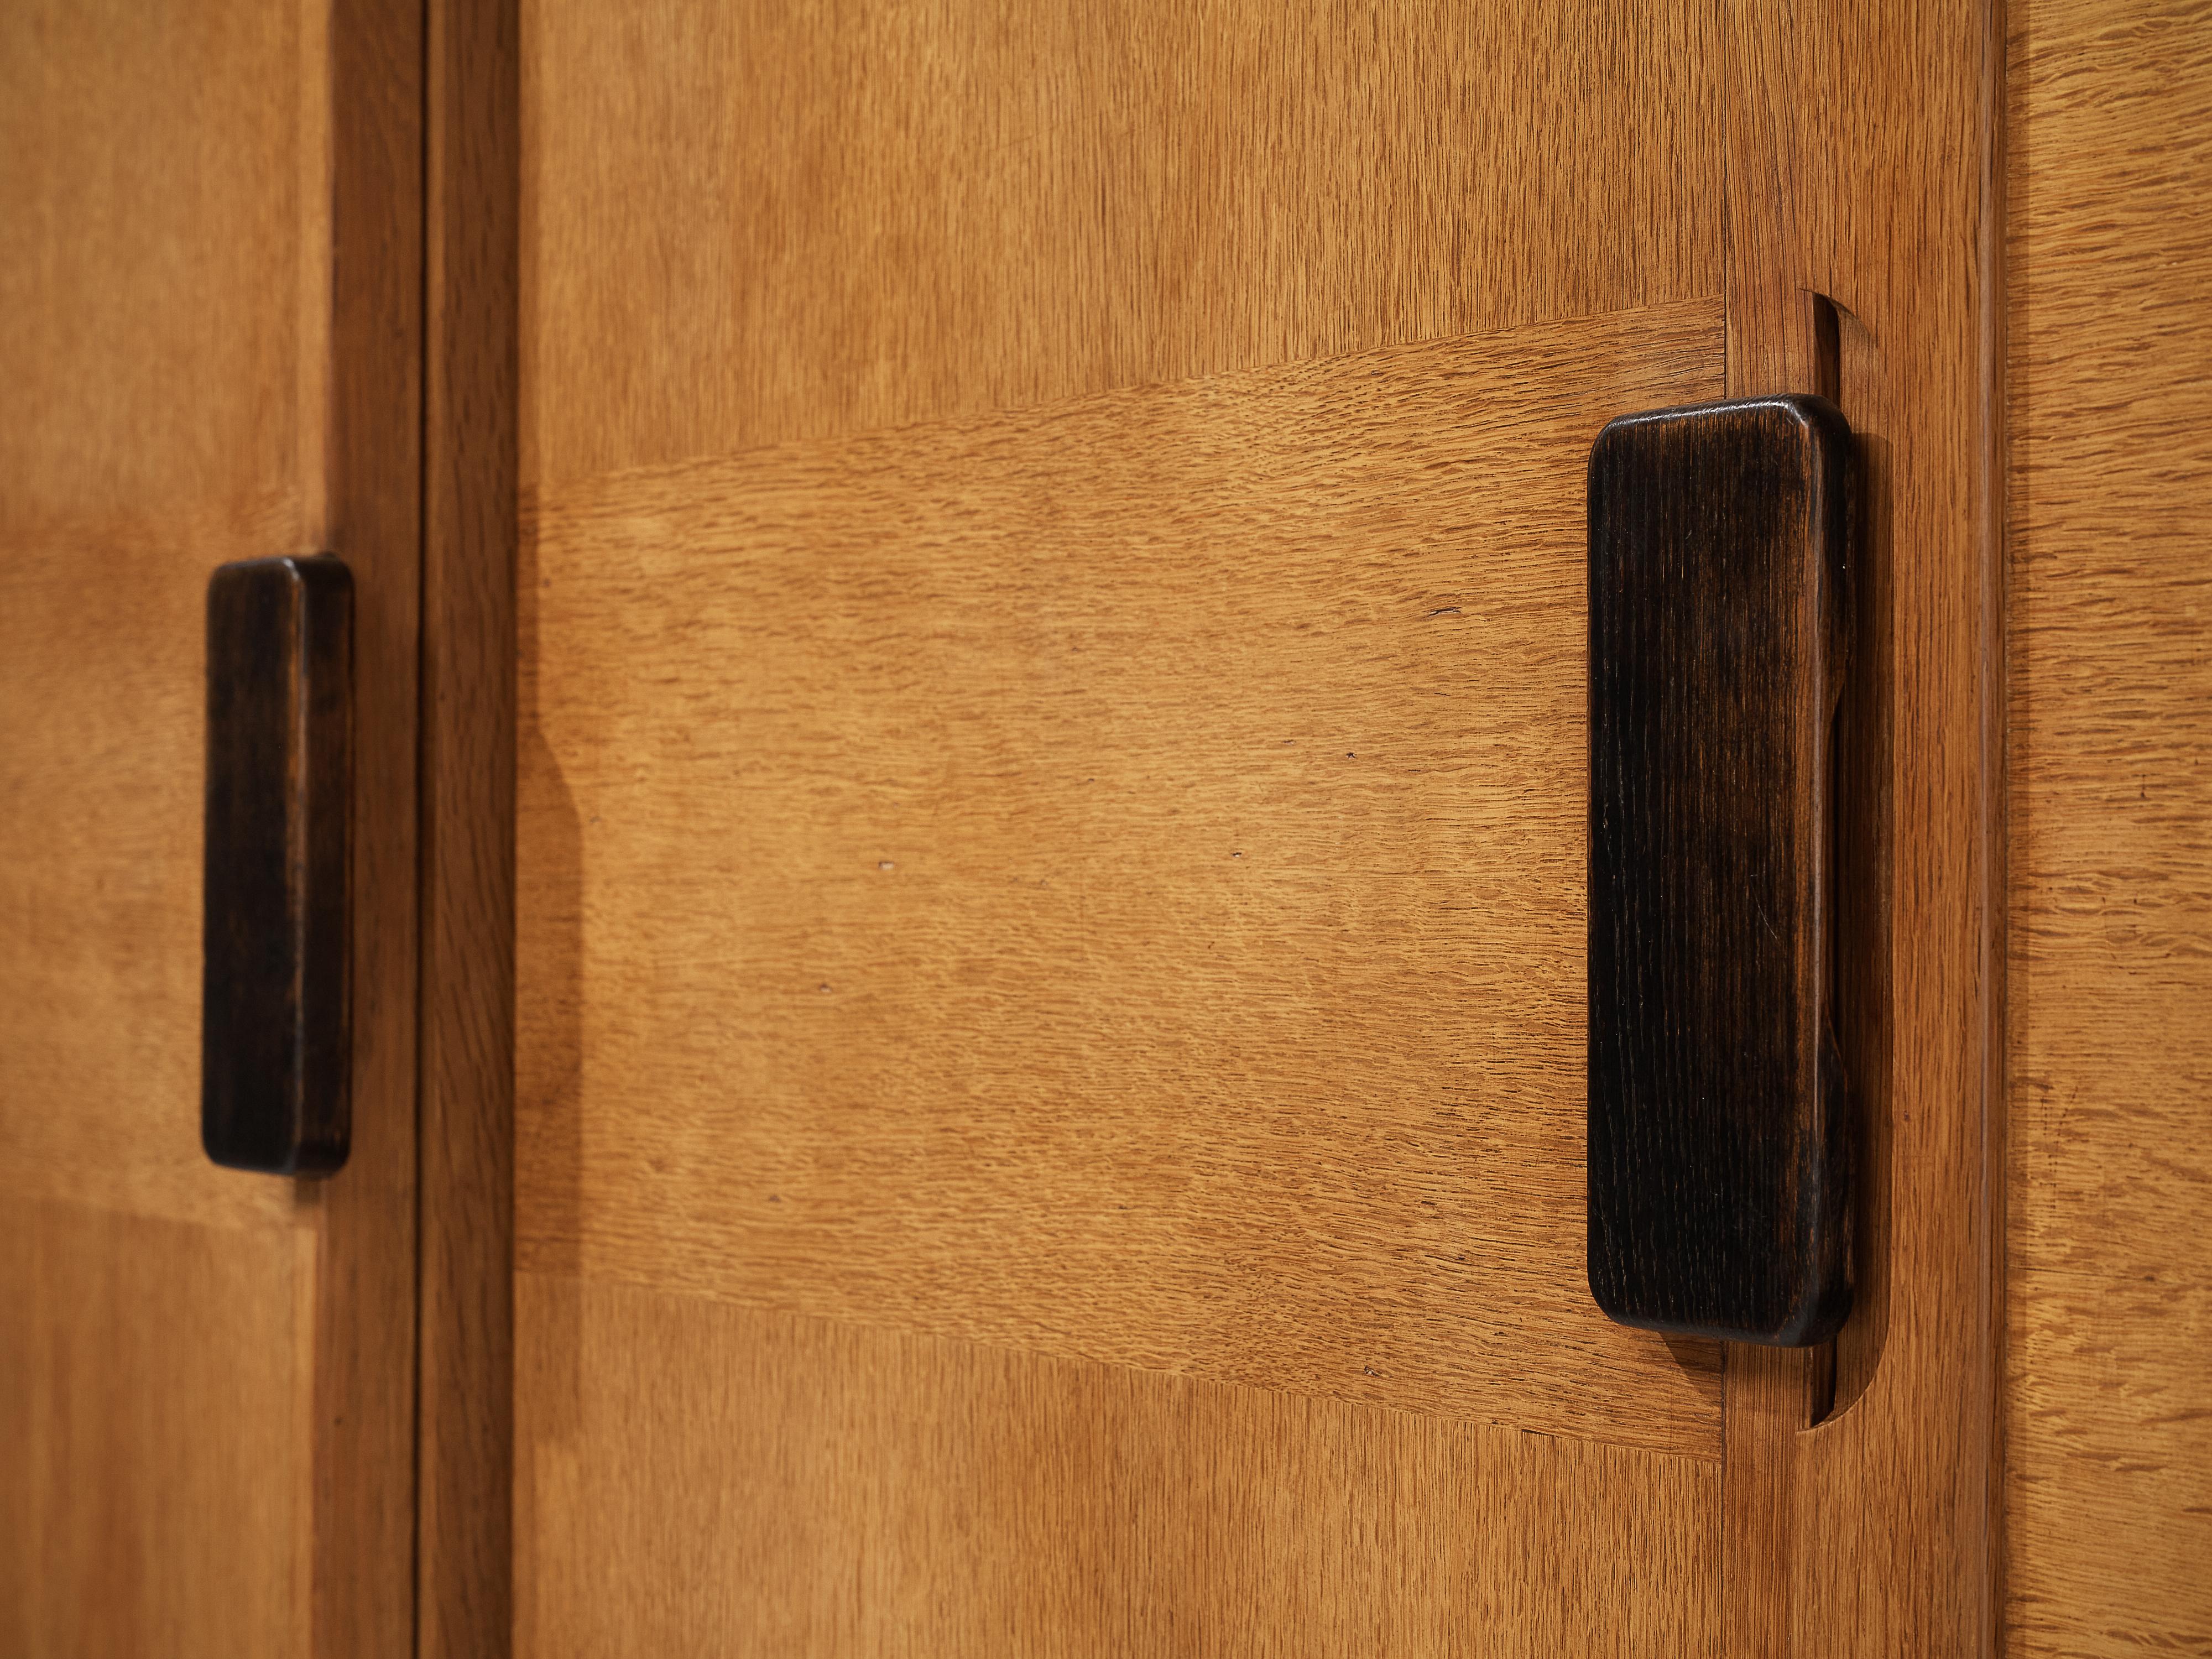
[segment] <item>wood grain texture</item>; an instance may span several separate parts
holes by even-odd
[[[2005,1372],[2006,1652],[2025,1656],[2204,1652],[2212,1647],[2212,769],[2206,755],[2212,684],[2212,15],[2201,5],[2025,0],[2009,9],[2007,368],[2011,861]]]
[[[1850,1287],[1850,1121],[1830,1023],[1831,719],[1844,672],[1856,486],[1852,435],[1832,402],[1810,396],[1742,400],[1617,417],[1593,446],[1589,468],[1589,1274],[1596,1301],[1621,1322],[1684,1334],[1802,1348],[1829,1341],[1848,1310]]]
[[[313,1435],[301,1378],[313,1313],[313,1224],[241,1228],[201,1225],[44,1200],[10,1201],[0,1244],[0,1651],[131,1659],[149,1654],[308,1653],[310,1491],[303,1479]]]
[[[271,501],[221,514],[122,514],[0,544],[0,706],[37,714],[0,726],[0,927],[11,945],[0,954],[0,1190],[15,1199],[50,1198],[136,1215],[226,1226],[287,1225],[294,1200],[285,1182],[250,1181],[215,1170],[198,1145],[201,836],[205,676],[204,586],[208,572],[233,555],[295,547],[296,504]]]
[[[423,17],[413,0],[338,0],[331,10],[328,74],[332,101],[328,518],[321,545],[345,558],[356,575],[356,674],[352,1144],[346,1171],[321,1188],[314,1356],[315,1463],[314,1653],[379,1656],[405,1651],[414,1628],[417,896],[417,690],[422,540]]]
[[[845,0],[826,6],[536,0],[526,9],[524,477],[548,485],[617,468],[997,408],[1721,292],[1722,123],[1717,6],[1546,1],[1502,8],[1419,0],[1389,7],[1128,0],[1084,6],[952,0],[886,9]]]
[[[0,204],[8,252],[0,267],[0,385],[8,387],[8,416],[0,422],[0,525],[11,532],[149,509],[201,513],[279,498],[292,515],[291,533],[306,542],[320,509],[329,345],[329,92],[313,71],[326,54],[324,9],[289,0],[165,0],[122,11],[54,0],[27,0],[0,16]]]
[[[518,48],[514,0],[434,0],[428,9],[427,276],[422,745],[419,1419],[416,1561],[418,1659],[477,1659],[508,1651],[511,1638],[514,870],[517,333]]]
[[[1697,398],[1718,379],[1720,316],[1707,304],[1527,330],[611,477],[537,501],[524,590],[518,1233],[520,1263],[777,1309],[1711,1456],[1720,1430],[1709,1353],[1610,1324],[1589,1301],[1583,1266],[1584,460],[1609,411]]]
[[[323,45],[298,5],[250,3],[154,7],[129,17],[66,5],[9,7],[0,29],[0,305],[15,324],[0,331],[0,902],[11,947],[0,961],[0,1188],[210,1222],[283,1217],[289,1198],[207,1170],[185,1115],[162,1109],[197,1095],[200,740],[205,690],[203,610],[206,573],[226,558],[313,550],[322,514],[324,426],[313,402],[329,355],[327,289],[328,203],[305,183],[329,156],[327,99],[304,68]]]
[[[1,293],[17,323],[0,346],[11,392],[0,435],[0,702],[35,714],[0,726],[0,1194],[33,1237],[46,1323],[9,1324],[32,1395],[67,1402],[67,1480],[0,1460],[0,1502],[39,1542],[40,1651],[392,1653],[411,1625],[415,612],[418,574],[419,27],[403,7],[204,1],[127,10],[15,7],[0,27]],[[218,562],[331,548],[356,570],[361,710],[356,855],[354,1162],[322,1191],[214,1169],[195,1146],[205,576]],[[160,1568],[120,1572],[101,1535],[163,1516]],[[68,1370],[88,1342],[143,1356],[83,1389]],[[243,1576],[220,1517],[235,1515],[254,1541],[282,1534]]]
[[[1417,1415],[704,1303],[638,1289],[525,1274],[520,1288],[523,1532],[538,1541],[520,1579],[519,1648],[545,1657],[613,1651],[1223,1655],[1264,1652],[1637,1656],[1716,1654],[1718,1474],[1714,1464]]]
[[[27,1654],[228,1656],[305,1650],[313,1470],[302,1280],[313,1266],[289,1183],[217,1170],[198,1146],[200,862],[206,574],[226,558],[313,550],[321,509],[322,424],[301,419],[327,349],[327,317],[306,281],[328,243],[328,201],[304,195],[301,156],[327,155],[326,108],[301,71],[315,46],[296,6],[244,4],[118,12],[11,7],[0,24],[0,288],[10,321],[0,342],[0,1650]]]
[[[1774,1444],[1729,1446],[1732,1536],[1769,1538],[1775,1553],[1729,1563],[1759,1607],[1730,1602],[1730,1649],[1745,1652],[1984,1654],[1994,1642],[1995,1322],[1992,1110],[1999,1074],[2002,680],[1996,481],[1998,46],[1994,8],[1824,3],[1735,7],[1729,57],[1729,391],[1735,396],[1808,388],[1822,371],[1817,295],[1832,301],[1840,321],[1844,411],[1868,448],[1875,483],[1867,704],[1844,703],[1845,791],[1876,805],[1856,854],[1875,902],[1857,914],[1878,958],[1851,971],[1863,1003],[1844,1020],[1844,1062],[1869,1115],[1862,1219],[1878,1228],[1864,1249],[1861,1314],[1838,1335],[1834,1413]],[[1811,1420],[1820,1368],[1743,1370],[1747,1385],[1786,1389],[1791,1399],[1729,1405],[1731,1435]]]

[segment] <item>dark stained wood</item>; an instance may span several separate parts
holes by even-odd
[[[202,1134],[210,1158],[226,1166],[281,1175],[330,1175],[346,1162],[350,1134],[349,878],[352,720],[351,674],[353,584],[345,563],[331,556],[262,558],[225,564],[210,579],[208,598],[208,766],[205,787]]]
[[[1823,398],[1793,395],[1629,416],[1609,424],[1593,449],[1589,473],[1589,1267],[1593,1294],[1612,1318],[1645,1328],[1784,1346],[1810,1346],[1835,1334],[1850,1297],[1850,1117],[1829,1009],[1829,728],[1840,684],[1855,501],[1853,441],[1839,411]]]
[[[407,1652],[414,1613],[417,1146],[419,609],[422,583],[423,8],[418,0],[342,0],[328,10],[331,128],[331,357],[326,525],[319,544],[346,559],[356,579],[353,954],[353,1129],[346,1171],[316,1191],[322,1219],[315,1295],[328,1310],[313,1333],[317,1494],[348,1494],[343,1525],[319,1525],[312,1547],[313,1653],[319,1659],[369,1659]]]
[[[425,430],[422,640],[419,1364],[416,1659],[489,1659],[511,1650],[512,1382],[515,681],[514,563],[516,520],[520,58],[516,0],[433,0],[428,9]]]

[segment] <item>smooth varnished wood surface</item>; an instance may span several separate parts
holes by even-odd
[[[1254,0],[1203,9],[1162,0],[1066,6],[971,0],[903,9],[533,0],[526,10],[526,477],[550,483],[607,470],[1447,336],[1722,292],[1723,41],[1718,5],[1411,3],[1285,8]]]
[[[1084,400],[1048,410],[631,472],[538,498],[524,592],[518,1232],[522,1266],[1186,1375],[1711,1456],[1720,1429],[1710,1352],[1612,1325],[1589,1299],[1583,1264],[1584,460],[1610,410],[1698,398],[1717,381],[1720,316],[1692,305]]]
[[[2026,0],[2009,9],[2007,368],[2011,852],[2004,1407],[2006,1652],[2025,1656],[2112,1656],[2212,1650],[2212,763],[2206,758],[2212,703],[2212,21],[2200,6]]]
[[[1379,26],[1090,11],[1071,20],[927,15],[785,22],[545,4],[525,18],[524,477],[550,492],[624,465],[653,465],[1466,329],[1724,289],[1730,300],[1730,391],[1801,391],[1823,385],[1812,294],[1839,297],[1843,407],[1872,445],[1876,544],[1906,551],[1875,570],[1855,659],[1877,665],[1846,697],[1845,769],[1861,779],[1840,836],[1868,875],[1838,909],[1860,939],[1844,1056],[1869,1105],[1860,1310],[1836,1346],[1837,1419],[1802,1435],[1826,1398],[1820,1357],[1731,1365],[1725,1584],[1735,1650],[1969,1651],[1989,1633],[1993,1385],[1987,1110],[1995,1076],[1995,592],[1992,390],[1993,13],[1746,7],[1650,15],[1395,12]],[[1547,181],[1596,156],[1569,190]]]
[[[21,1652],[88,1654],[391,1653],[404,1649],[412,1610],[414,687],[419,195],[417,30],[404,8],[208,3],[151,9],[11,8],[0,28],[0,293],[12,323],[0,336],[0,1214],[30,1267],[0,1286],[8,1382],[29,1414],[0,1463],[7,1572],[33,1571]],[[355,568],[362,741],[356,755],[354,1152],[348,1170],[319,1192],[210,1165],[197,1134],[205,581],[222,562],[331,549]]]
[[[1589,1279],[1598,1304],[1623,1323],[1720,1340],[1808,1347],[1832,1339],[1850,1305],[1850,1121],[1829,1022],[1830,720],[1843,673],[1856,488],[1851,434],[1831,402],[1799,395],[1621,416],[1598,437],[1589,465]]]
[[[204,1167],[190,1112],[161,1133],[149,1121],[167,1100],[197,1097],[199,849],[206,575],[227,557],[309,550],[321,508],[323,428],[310,411],[328,356],[328,309],[310,289],[318,256],[327,258],[327,204],[302,198],[302,155],[327,157],[327,108],[300,80],[307,26],[295,6],[219,6],[228,27],[204,31],[187,8],[166,33],[64,6],[12,8],[0,24],[1,301],[19,325],[0,330],[0,382],[10,389],[0,428],[0,691],[3,882],[9,949],[0,962],[0,1191],[47,1192],[184,1218],[281,1213],[282,1198],[246,1196]]]
[[[0,726],[0,909],[11,945],[0,966],[0,1190],[13,1199],[43,1197],[140,1215],[232,1226],[283,1226],[294,1206],[287,1185],[229,1176],[210,1166],[198,1142],[205,579],[230,554],[289,545],[295,510],[270,502],[231,514],[121,515],[35,538],[10,532],[0,546],[0,704],[40,714]]]
[[[1734,8],[1729,56],[1730,393],[1805,391],[1838,357],[1839,404],[1865,449],[1870,477],[1869,555],[1850,685],[1839,711],[1841,839],[1850,869],[1839,892],[1844,1062],[1866,1125],[1860,1215],[1865,1224],[1854,1312],[1835,1344],[1833,1412],[1808,1429],[1826,1405],[1822,1364],[1730,1364],[1728,1523],[1731,1653],[1984,1654],[1993,1642],[1996,1192],[1990,1176],[1999,1059],[2002,788],[1996,324],[1999,301],[1996,13],[1990,6],[1812,5]],[[1823,351],[1816,295],[1838,307],[1835,350]]]
[[[66,7],[10,9],[0,27],[0,286],[14,325],[0,331],[8,400],[0,423],[0,1649],[26,1654],[222,1656],[304,1650],[313,1460],[290,1186],[216,1170],[198,1146],[201,801],[207,573],[228,558],[310,550],[322,492],[320,428],[301,458],[300,417],[328,337],[304,279],[328,219],[301,199],[300,151],[325,155],[324,106],[301,86],[301,19],[293,6],[228,6],[221,31],[187,14],[167,30]]]
[[[1540,505],[1480,484],[1451,524],[1563,540],[1504,579],[1394,527],[1347,545],[1343,516],[1395,510],[1352,472],[1260,477],[1237,445],[1280,467],[1304,410],[1257,432],[1188,387],[1178,429],[1091,482],[1132,434],[1112,408],[1070,417],[1058,399],[1717,294],[1723,284],[1717,9],[1068,9],[965,4],[904,13],[718,11],[677,3],[623,14],[556,0],[523,16],[522,475],[546,517],[636,489],[672,509],[699,483],[774,485],[769,519],[664,578],[600,581],[597,522],[564,527],[573,571],[526,571],[520,902],[520,1256],[538,1279],[627,1274],[669,1303],[658,1352],[687,1375],[679,1416],[744,1358],[745,1322],[803,1306],[896,1340],[1026,1345],[1035,1425],[1074,1433],[1089,1406],[1071,1368],[1115,1359],[1224,1402],[1117,1547],[1203,1561],[1185,1493],[1233,1486],[1310,1541],[1328,1537],[1328,1486],[1277,1483],[1329,1391],[1471,1416],[1528,1413],[1710,1457],[1718,1435],[1711,1350],[1622,1334],[1597,1317],[1581,1279],[1578,1091],[1539,1079],[1579,1049],[1578,948],[1528,956],[1525,925],[1579,927],[1579,460]],[[540,1496],[518,1525],[518,1572],[587,1619],[591,1595],[680,1621],[687,1593],[644,1521],[597,1527],[575,1506],[643,1501],[618,1470]],[[1335,1629],[1394,1620],[1436,1644],[1546,1639],[1554,1618],[1517,1600],[1526,1560],[1485,1554],[1459,1587],[1322,1581]],[[701,803],[611,817],[562,792],[649,783],[599,747],[587,773],[531,719],[610,692],[657,733]],[[1575,441],[1636,401],[1646,363],[1594,330],[1589,351],[1527,386],[1533,407],[1617,368]],[[608,976],[591,968],[615,848],[641,863],[623,890],[675,928]],[[805,1607],[855,1594],[872,1539],[817,1528],[778,1559],[826,1580],[761,1591]],[[533,1329],[526,1304],[521,1340],[594,1388],[650,1361],[574,1328]],[[1625,1651],[1646,1618],[1705,1647],[1710,1627],[1668,1622],[1713,1562],[1609,1604],[1601,1630]],[[793,1389],[896,1401],[874,1348],[809,1350]],[[1455,1513],[1507,1504],[1530,1445],[1477,1437]],[[907,1527],[900,1553],[967,1620],[954,1537]],[[1424,667],[1434,637],[1458,628],[1480,709]],[[706,1465],[725,1504],[770,1477],[751,1443]],[[1515,631],[1525,581],[1556,580],[1552,646]],[[733,578],[764,609],[686,614],[675,594]],[[1521,684],[1482,664],[1487,633],[1539,652]],[[1361,1410],[1342,1419],[1354,1464],[1401,1419]],[[1449,856],[1496,848],[1473,890],[1446,892]],[[1048,1540],[1059,1576],[1090,1551],[1091,1520]],[[1242,498],[1218,500],[1183,449],[1249,481]],[[1660,400],[1718,392],[1704,354]],[[659,539],[635,514],[613,537],[620,563]],[[1053,406],[1053,430],[967,418]],[[1188,1626],[1153,1601],[1148,1634],[1171,1644]],[[1364,428],[1381,479],[1398,438]],[[1439,942],[1491,943],[1498,949],[1444,964]],[[743,452],[878,434],[856,448]],[[1485,450],[1483,465],[1517,479],[1522,457]],[[1157,544],[1108,536],[1109,509]],[[947,466],[990,494],[949,497]],[[544,1371],[521,1370],[524,1423]],[[562,1638],[526,1615],[523,1647]],[[647,1068],[620,1078],[611,1040]]]
[[[87,1205],[10,1199],[0,1237],[0,1304],[7,1321],[0,1358],[0,1650],[13,1655],[290,1654],[311,1652],[308,1548],[314,1531],[308,1486],[293,1474],[308,1461],[313,1433],[300,1371],[310,1336],[313,1239],[310,1225],[239,1228],[125,1214]]]
[[[1717,1653],[1718,1472],[1714,1464],[1467,1422],[712,1304],[632,1287],[526,1274],[520,1280],[521,1527],[538,1543],[520,1578],[519,1650],[544,1656],[626,1651],[1224,1656],[1263,1652],[1643,1656]]]
[[[168,513],[279,497],[302,537],[320,506],[330,323],[327,176],[331,157],[328,94],[303,69],[325,46],[324,17],[289,0],[185,0],[122,15],[55,0],[9,6],[0,23],[0,212],[9,229],[0,277],[0,383],[8,388],[8,417],[0,422],[0,520],[13,530],[159,507]]]

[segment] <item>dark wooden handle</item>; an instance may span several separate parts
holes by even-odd
[[[208,592],[208,765],[205,797],[202,1138],[209,1156],[222,1165],[284,1175],[329,1175],[344,1164],[349,1143],[349,846],[352,724],[352,580],[340,560],[323,556],[234,562],[216,571]]]
[[[1662,411],[1615,420],[1597,438],[1589,470],[1589,809],[1588,1003],[1588,1268],[1596,1302],[1615,1321],[1664,1331],[1780,1346],[1811,1346],[1835,1334],[1850,1304],[1850,1121],[1830,1007],[1831,726],[1843,665],[1856,512],[1855,443],[1841,414],[1823,399],[1794,395]]]

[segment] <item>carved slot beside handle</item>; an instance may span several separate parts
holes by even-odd
[[[1655,412],[1613,421],[1595,441],[1589,468],[1588,1271],[1596,1302],[1615,1321],[1661,1331],[1779,1346],[1813,1346],[1834,1335],[1850,1304],[1850,1127],[1831,1009],[1831,726],[1844,664],[1856,514],[1856,446],[1840,412],[1820,398],[1791,395]]]
[[[248,561],[219,568],[208,590],[208,739],[204,828],[202,1140],[210,1158],[225,1166],[283,1175],[329,1175],[344,1164],[349,1146],[349,844],[352,726],[352,580],[348,568],[333,556]]]

